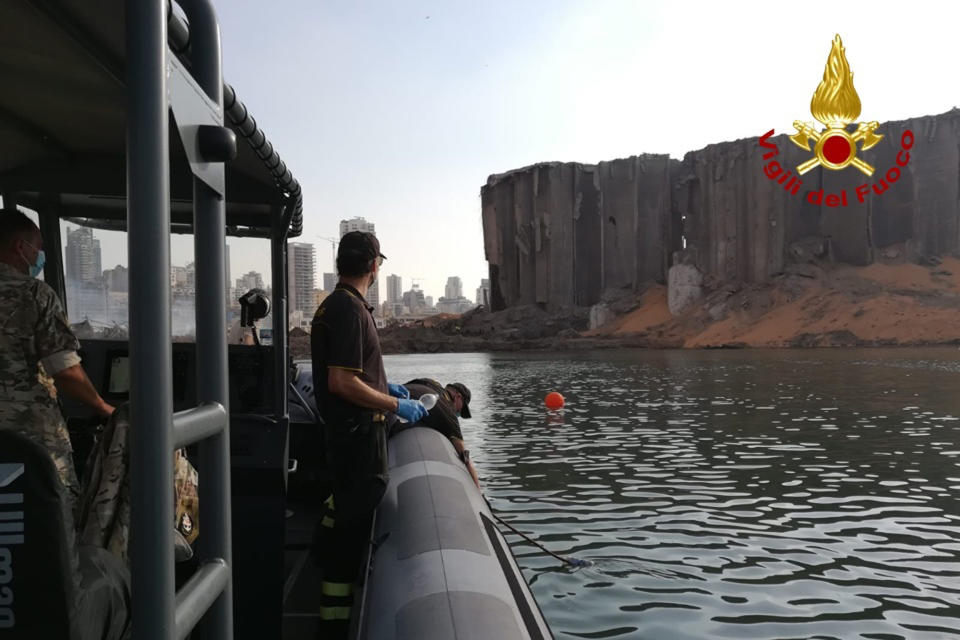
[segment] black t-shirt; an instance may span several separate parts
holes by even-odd
[[[419,399],[422,395],[432,393],[438,395],[438,400],[436,405],[420,423],[437,431],[449,438],[463,439],[458,417],[455,410],[452,397],[438,382],[428,379],[416,379],[404,384],[410,393],[411,399]]]
[[[328,391],[329,368],[340,368],[355,372],[362,381],[382,393],[388,393],[388,389],[377,330],[372,314],[373,310],[354,287],[341,283],[336,288],[319,306],[312,321],[311,346],[315,394],[320,414],[326,424],[331,425],[356,416],[365,410]]]

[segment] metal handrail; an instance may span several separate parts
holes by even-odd
[[[220,403],[210,402],[191,409],[178,412],[173,415],[174,448],[178,449],[216,435],[226,428],[228,424],[228,417],[225,409]]]
[[[223,196],[194,175],[194,216],[197,298],[196,311],[197,395],[199,407],[173,415],[170,307],[170,214],[168,116],[170,106],[167,77],[168,55],[168,0],[126,0],[127,102],[127,222],[130,263],[130,402],[132,423],[137,425],[130,438],[131,528],[130,546],[133,638],[137,640],[168,640],[185,637],[198,622],[204,638],[218,640],[232,639],[231,534],[227,360],[224,283],[225,279],[225,209]],[[196,545],[202,568],[175,595],[173,544],[173,449],[199,440],[199,473],[204,477],[199,516],[204,529]],[[223,126],[223,93],[219,30],[210,0],[179,0],[191,23],[191,76],[216,107],[216,126]],[[223,184],[223,164],[209,167],[216,183]]]
[[[218,558],[204,563],[176,594],[175,621],[176,636],[177,640],[183,640],[191,631],[203,615],[223,591],[230,579],[230,569],[224,561]]]
[[[225,277],[226,216],[224,197],[194,175],[194,211],[196,282],[196,362],[197,398],[200,403],[217,402],[229,411],[228,391]],[[219,558],[232,568],[232,530],[229,427],[199,444],[199,472],[203,477],[203,488],[200,504],[200,519],[203,530],[197,541],[197,552],[202,562]],[[191,74],[201,89],[218,108],[218,126],[224,127],[223,89],[219,27],[211,0],[178,0],[189,20],[191,36]],[[229,640],[233,635],[233,606],[232,583],[228,580],[199,623],[202,638],[213,640]],[[224,166],[218,164],[219,178],[222,185]]]
[[[127,161],[130,346],[130,421],[137,426],[130,434],[131,535],[129,549],[131,565],[131,613],[134,640],[168,640],[173,637],[175,616],[173,537],[173,506],[172,367],[170,312],[169,184],[168,105],[166,91],[166,8],[163,0],[126,0],[126,34],[128,102],[127,125]]]

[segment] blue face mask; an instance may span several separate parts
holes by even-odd
[[[45,263],[45,253],[43,250],[39,250],[34,264],[30,266],[30,276],[35,277],[39,275],[42,271],[44,267]]]
[[[39,249],[34,263],[30,264],[21,252],[21,256],[28,265],[30,277],[36,277],[42,272],[45,262],[45,252]],[[36,248],[32,244],[24,242],[32,248]]]

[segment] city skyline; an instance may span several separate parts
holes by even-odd
[[[128,270],[122,257],[111,268],[100,270],[103,260],[103,245],[109,246],[126,237],[119,232],[83,227],[61,220],[61,248],[67,286],[66,293],[67,312],[71,322],[86,327],[81,331],[105,331],[117,338],[126,331],[129,284]],[[410,289],[403,291],[404,276],[384,272],[385,297],[393,302],[375,303],[378,322],[414,320],[436,314],[456,314],[468,312],[485,299],[480,292],[489,289],[489,279],[481,279],[474,301],[463,296],[463,279],[458,275],[445,277],[444,296],[435,299],[421,284],[426,279],[419,276],[409,277]],[[288,329],[299,327],[308,330],[315,309],[335,285],[338,277],[333,273],[319,271],[316,259],[316,244],[291,241],[288,245]],[[173,299],[171,324],[175,338],[194,335],[195,279],[193,252],[181,241],[179,251],[173,249],[179,236],[172,236],[171,242],[170,288]],[[271,292],[271,277],[253,268],[234,278],[238,271],[233,267],[231,237],[225,249],[227,297],[227,310],[231,317],[239,308],[237,298],[250,289],[259,288]],[[368,230],[376,226],[358,217],[355,221]],[[272,310],[263,325],[272,327]],[[430,280],[443,282],[443,275]],[[348,224],[342,231],[353,230]],[[27,212],[36,221],[35,213]]]
[[[126,252],[120,258],[114,251],[111,259],[103,260],[103,245],[109,246],[117,241],[116,236],[125,236],[119,232],[81,227],[71,223],[62,222],[63,252],[65,275],[68,280],[92,282],[106,278],[106,273],[117,267],[127,268]],[[292,270],[300,247],[309,253],[309,246],[313,252],[313,280],[309,290],[331,291],[337,280],[337,274],[322,270],[316,258],[317,251],[323,251],[323,246],[307,242],[289,242],[291,249],[287,267]],[[433,293],[443,290],[445,298],[449,281],[454,278],[459,279],[461,295],[463,290],[472,288],[472,283],[466,281],[459,275],[440,274],[428,278],[393,273],[383,269],[384,288],[388,277],[393,275],[416,284],[425,295],[433,297]],[[230,248],[234,241],[250,241],[245,238],[227,238],[226,258],[229,264],[225,277],[229,290],[236,290],[239,279],[253,271],[260,276],[260,288],[271,288],[270,271],[257,269],[239,269],[234,266],[238,261],[233,260],[235,252]],[[192,250],[188,253],[180,252],[180,258],[176,260],[176,252],[171,251],[171,287],[177,283],[172,273],[176,270],[185,272],[193,263]],[[77,265],[82,256],[93,265],[86,270],[72,265],[71,260]],[[109,269],[100,270],[97,276],[90,276],[94,268],[98,269],[102,264],[115,265]],[[304,298],[311,299],[306,294],[310,280],[306,279],[303,286]],[[288,299],[288,309],[294,311],[292,292]],[[72,257],[70,246],[77,246],[79,253]],[[437,282],[435,286],[423,286],[424,281]],[[488,278],[481,278],[478,282],[481,286],[485,280],[489,286]],[[288,281],[292,284],[294,280],[288,271]],[[234,298],[244,292],[236,292]],[[77,273],[86,274],[78,278]],[[388,299],[384,292],[383,301]]]
[[[228,267],[226,277],[229,288],[233,290],[237,275],[253,271],[260,273],[268,287],[270,286],[270,260],[262,256],[269,256],[269,243],[264,239],[227,236],[225,252]],[[79,229],[85,230],[80,236],[91,236],[100,248],[100,264],[128,267],[127,240],[124,232],[83,227],[61,219],[61,249],[65,267],[65,273],[69,279],[67,248],[70,233]],[[290,240],[289,244],[310,244],[314,246],[315,258],[315,270],[314,289],[328,290],[319,286],[332,264],[324,268],[324,264],[331,262],[329,251],[329,241],[325,236],[317,242],[304,242],[309,236],[304,235]],[[171,234],[171,266],[184,266],[194,261],[194,245],[192,236]],[[407,277],[420,283],[424,290],[443,292],[449,274],[429,272]],[[395,261],[391,259],[384,263],[382,271],[385,275]],[[385,299],[385,293],[381,290],[377,305]],[[384,253],[391,254],[384,243]],[[34,220],[36,215],[26,210]],[[97,277],[103,279],[102,269]],[[465,278],[466,286],[473,286]]]
[[[410,288],[403,288],[402,282],[411,281],[411,287],[415,287],[424,292],[424,296],[429,295],[428,291],[435,291],[435,289],[428,289],[419,284],[424,279],[420,278],[408,278],[400,274],[381,272],[386,274],[384,278],[385,281],[394,276],[400,279],[401,283],[401,293]],[[329,272],[323,272],[318,281],[322,281],[324,284],[320,290],[331,292],[338,279],[337,275]],[[465,286],[470,286],[461,284],[463,279],[459,276],[447,276],[440,278],[434,278],[438,280],[446,281],[452,278],[458,278],[461,282],[460,289],[462,298],[462,291]],[[380,302],[390,302],[389,291],[389,282],[384,286],[386,293]],[[489,278],[481,278],[477,283],[482,287],[484,282],[489,289]],[[442,287],[446,294],[446,283]],[[327,286],[328,280],[332,286]],[[446,296],[438,296],[441,298]]]

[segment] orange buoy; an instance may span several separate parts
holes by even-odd
[[[565,399],[560,393],[556,392],[549,392],[546,396],[544,401],[547,408],[550,409],[559,409],[563,407],[565,403]]]

